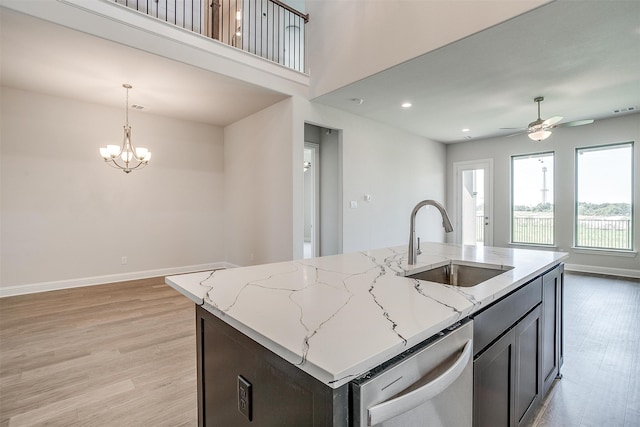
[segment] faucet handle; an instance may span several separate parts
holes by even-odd
[[[417,237],[417,247],[416,254],[419,255],[422,253],[420,247],[420,237]]]

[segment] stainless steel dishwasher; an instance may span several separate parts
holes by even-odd
[[[354,426],[407,427],[421,426],[472,427],[473,359],[473,337],[472,320],[452,330],[448,330],[420,345],[409,350],[352,382]]]

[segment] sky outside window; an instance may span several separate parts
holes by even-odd
[[[554,198],[553,184],[554,180],[553,153],[546,153],[544,154],[518,157],[514,157],[513,162],[513,202],[514,206],[535,206],[544,202],[553,204]],[[546,197],[542,198],[545,193]]]
[[[608,203],[631,203],[632,161],[632,144],[581,149],[577,150],[578,184],[578,201],[597,204]]]

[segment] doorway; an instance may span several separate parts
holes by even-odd
[[[493,186],[493,163],[492,159],[454,163],[454,181],[456,221],[457,225],[456,242],[465,245],[482,245],[491,246],[493,242],[492,190]]]
[[[338,254],[342,252],[342,167],[341,161],[342,143],[342,131],[305,123],[304,130],[304,160],[305,164],[304,181],[304,225],[303,258],[323,256]]]
[[[305,142],[304,147],[304,229],[303,258],[305,259],[319,256],[320,251],[319,244],[319,219],[320,193],[319,188],[320,178],[319,174],[320,170],[320,164],[319,145],[314,143]]]

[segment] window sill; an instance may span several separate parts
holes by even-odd
[[[625,257],[632,258],[637,256],[637,251],[631,250],[602,249],[596,248],[572,247],[572,252],[580,254],[597,254],[611,256]]]
[[[515,247],[526,248],[547,249],[556,250],[558,249],[556,245],[535,244],[521,243],[515,243],[511,242],[510,241],[509,246]]]

